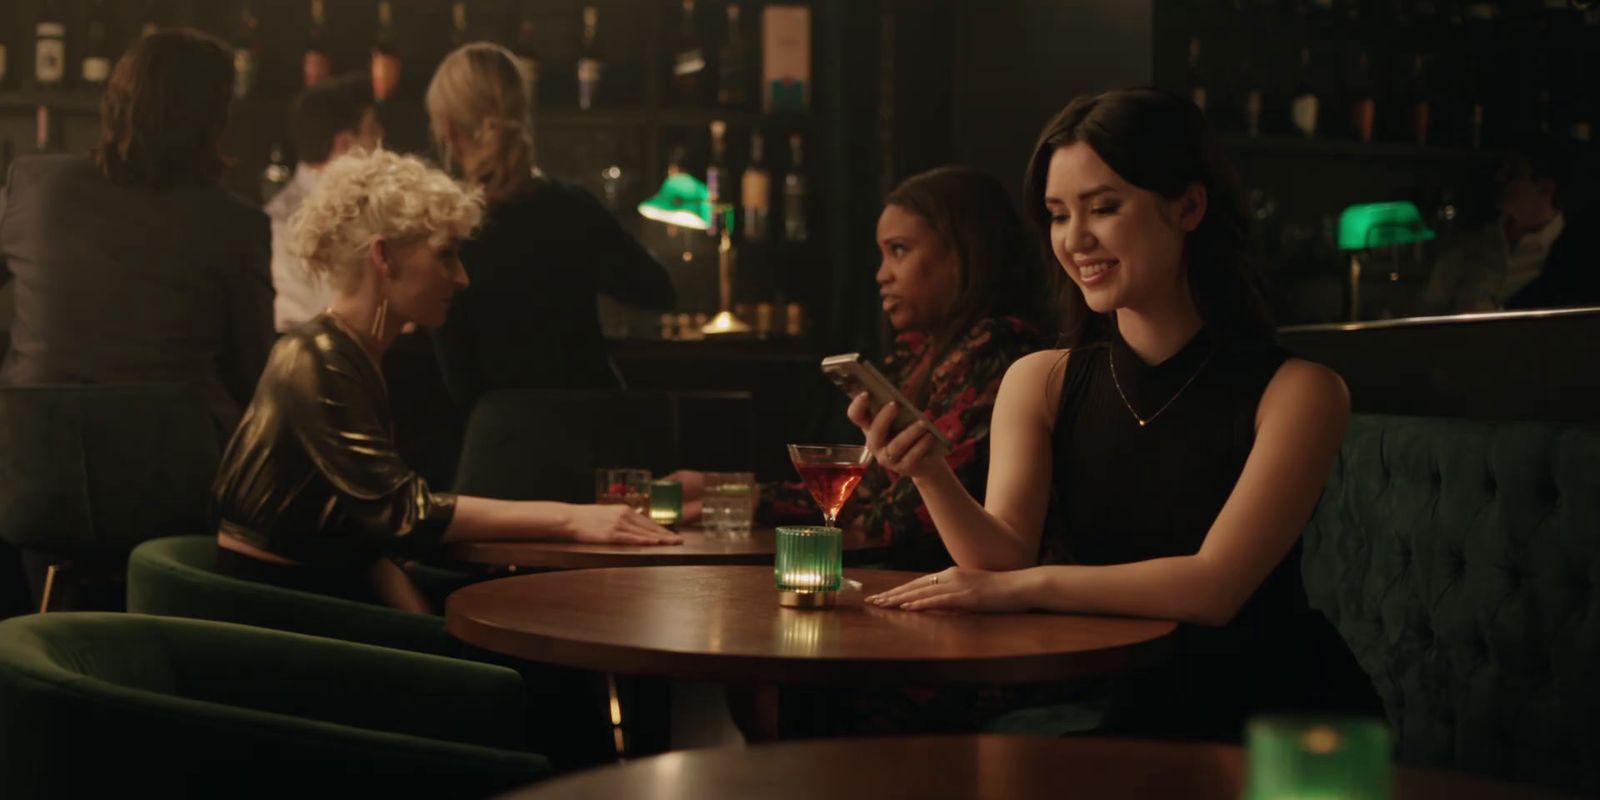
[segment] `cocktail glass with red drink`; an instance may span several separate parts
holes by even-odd
[[[836,527],[837,516],[862,478],[870,459],[870,452],[863,445],[824,445],[790,444],[788,447],[792,462],[823,513],[827,527]]]

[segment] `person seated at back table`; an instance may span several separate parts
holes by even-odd
[[[386,387],[380,367],[383,354],[407,325],[436,326],[443,322],[454,294],[469,282],[458,257],[459,248],[483,218],[482,197],[417,159],[382,151],[354,152],[332,162],[291,222],[293,251],[335,290],[328,310],[282,336],[273,348],[254,397],[225,451],[213,490],[219,515],[219,569],[234,576],[428,613],[433,609],[396,562],[427,557],[446,542],[536,539],[647,545],[680,543],[682,539],[621,505],[601,506],[532,501],[507,501],[434,492],[395,452]]]
[[[1339,375],[1278,348],[1256,281],[1237,181],[1200,108],[1163,90],[1132,89],[1076,98],[1043,128],[1026,173],[1025,203],[1071,285],[1065,326],[1068,348],[1029,354],[1008,370],[995,403],[988,494],[980,503],[941,459],[928,456],[931,439],[917,427],[892,436],[892,407],[873,417],[863,396],[848,408],[879,462],[911,478],[957,565],[866,599],[875,607],[912,611],[1018,612],[1031,610],[1160,618],[1182,622],[1167,662],[1112,682],[1106,727],[1117,732],[1159,736],[1237,739],[1248,716],[1268,711],[1377,711],[1377,694],[1330,622],[1308,606],[1300,575],[1299,540],[1328,478],[1349,414],[1348,393]]]
[[[17,158],[0,197],[0,285],[15,279],[15,317],[0,377],[4,385],[152,382],[191,384],[206,401],[221,440],[234,428],[259,376],[272,341],[272,287],[268,271],[269,229],[267,216],[224,190],[219,183],[231,160],[221,152],[234,78],[232,50],[217,39],[194,30],[161,30],[139,39],[117,60],[101,101],[100,141],[89,154],[46,154]]]
[[[945,166],[908,178],[887,196],[876,233],[881,257],[876,276],[883,312],[897,335],[883,372],[953,443],[946,463],[968,490],[981,496],[989,465],[990,416],[1002,375],[1016,359],[1047,345],[1058,295],[1055,282],[1005,187],[991,175],[965,166]],[[890,543],[886,563],[896,568],[930,570],[953,564],[909,478],[873,462],[840,520]],[[819,511],[802,483],[788,482],[764,486],[761,518],[768,523],[819,523]],[[703,475],[695,472],[678,472],[691,503],[703,495]]]
[[[289,126],[298,161],[291,181],[264,205],[272,223],[272,279],[276,294],[274,304],[274,326],[279,333],[293,329],[325,310],[332,301],[332,287],[304,267],[290,251],[290,219],[317,184],[327,163],[354,148],[372,150],[380,145],[384,132],[371,91],[370,77],[362,73],[353,73],[318,82],[302,91],[291,106]]]

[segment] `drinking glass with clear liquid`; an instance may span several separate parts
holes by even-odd
[[[706,472],[702,498],[702,525],[708,533],[733,537],[750,536],[758,499],[758,491],[753,474],[748,472]]]

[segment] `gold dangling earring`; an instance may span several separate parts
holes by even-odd
[[[371,334],[376,341],[381,341],[386,322],[386,318],[389,305],[389,301],[386,297],[380,304],[377,310],[372,327]]]

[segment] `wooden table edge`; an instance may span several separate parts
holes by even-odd
[[[908,658],[813,658],[779,655],[717,654],[661,650],[598,642],[576,642],[535,633],[506,631],[454,613],[447,602],[446,632],[467,645],[520,660],[623,675],[697,681],[818,686],[945,685],[1000,685],[1081,681],[1158,663],[1171,649],[1178,624],[1154,619],[1147,622],[1168,625],[1166,632],[1146,640],[1106,649],[974,659]],[[850,679],[841,681],[838,676],[847,669]],[[831,613],[826,611],[792,611],[792,613]],[[916,680],[907,680],[904,675],[915,672]]]

